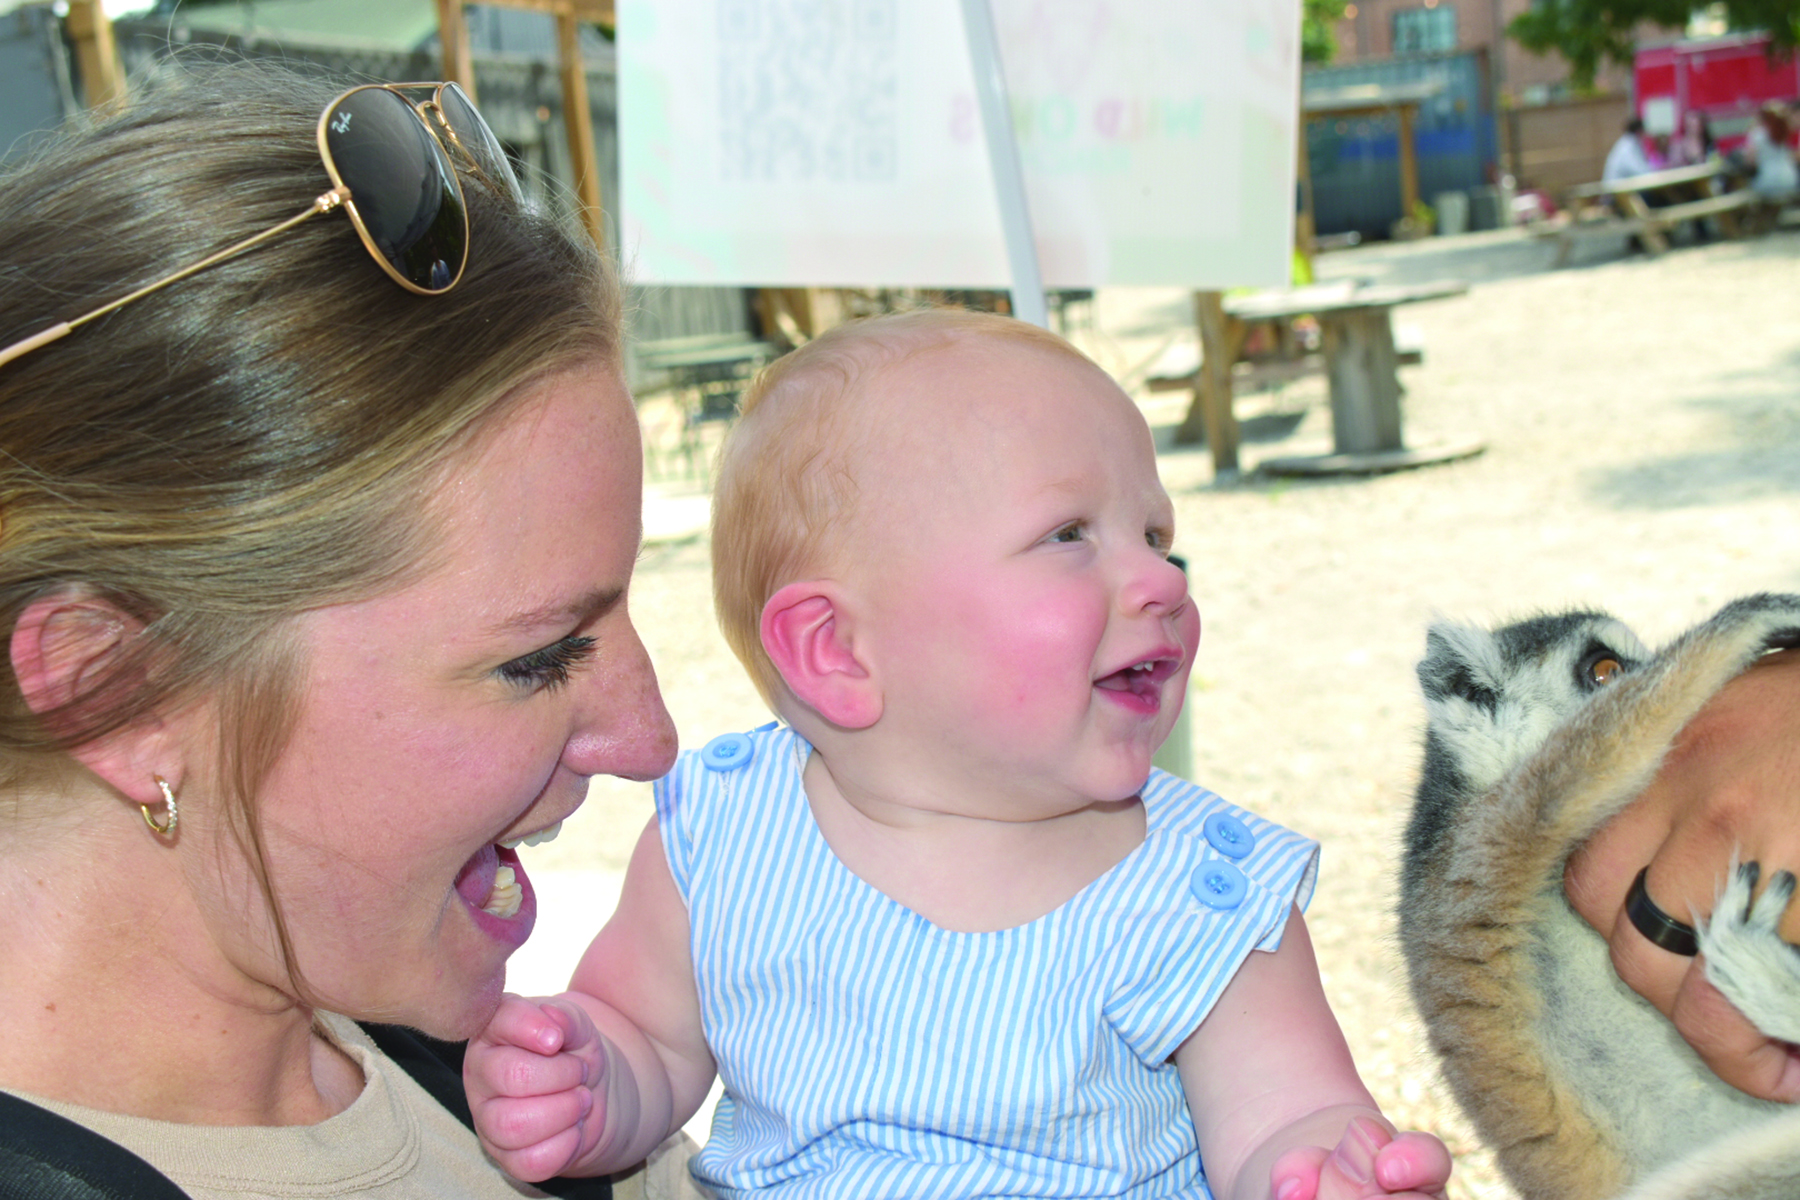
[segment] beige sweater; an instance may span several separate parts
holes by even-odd
[[[351,1020],[320,1013],[320,1028],[362,1068],[366,1083],[360,1096],[344,1111],[314,1126],[216,1127],[185,1125],[105,1112],[25,1094],[20,1097],[91,1129],[140,1156],[198,1200],[294,1200],[309,1197],[367,1200],[515,1200],[546,1195],[537,1188],[510,1180],[485,1157],[474,1135],[380,1051]],[[698,1196],[684,1167],[694,1148],[678,1136],[660,1148],[646,1167],[614,1181],[617,1200],[672,1200]]]

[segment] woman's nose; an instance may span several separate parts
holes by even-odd
[[[606,774],[634,780],[653,780],[667,773],[675,761],[678,737],[661,695],[652,664],[633,628],[617,640],[614,653],[598,656],[593,666],[580,724],[565,749],[565,764],[582,775]]]

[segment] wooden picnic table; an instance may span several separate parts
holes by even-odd
[[[1468,284],[1455,280],[1409,285],[1375,285],[1346,281],[1227,297],[1219,305],[1223,327],[1207,337],[1208,312],[1202,304],[1200,315],[1207,359],[1218,350],[1223,371],[1202,370],[1203,382],[1196,399],[1215,408],[1208,418],[1216,470],[1222,475],[1237,470],[1236,420],[1231,411],[1230,365],[1249,327],[1258,322],[1279,321],[1310,313],[1319,321],[1332,413],[1334,452],[1328,455],[1278,458],[1261,463],[1262,470],[1296,475],[1382,471],[1470,456],[1484,448],[1481,441],[1466,439],[1409,445],[1404,437],[1391,310],[1396,306],[1465,294]]]
[[[1538,235],[1558,239],[1556,266],[1565,264],[1577,239],[1592,235],[1636,235],[1649,253],[1657,254],[1668,250],[1667,234],[1683,221],[1716,216],[1728,237],[1737,235],[1737,214],[1756,203],[1756,196],[1747,190],[1727,191],[1722,186],[1728,167],[1717,157],[1698,164],[1583,185],[1570,190],[1572,201],[1605,201],[1607,205],[1592,205],[1540,227]],[[1649,199],[1659,195],[1670,202],[1652,205]]]
[[[775,346],[742,333],[696,335],[642,342],[632,349],[639,369],[662,373],[662,384],[676,397],[683,416],[678,451],[687,461],[690,475],[700,448],[700,427],[707,422],[729,422],[736,417],[741,394],[758,368],[776,355]]]

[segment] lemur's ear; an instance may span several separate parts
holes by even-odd
[[[762,645],[793,696],[832,724],[844,729],[864,729],[874,724],[883,711],[880,690],[865,663],[858,657],[852,617],[846,607],[844,594],[830,581],[813,580],[791,583],[778,590],[763,607],[760,626]]]

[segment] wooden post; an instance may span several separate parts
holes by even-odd
[[[1403,104],[1398,107],[1399,129],[1399,156],[1402,211],[1402,219],[1410,223],[1419,204],[1418,180],[1413,128],[1413,105]],[[1426,231],[1419,230],[1420,235]]]
[[[580,52],[579,22],[586,21],[611,25],[616,19],[612,0],[489,0],[510,7],[548,13],[555,17],[565,130],[583,222],[597,246],[605,247],[605,231],[598,166],[584,65]],[[437,0],[445,78],[457,80],[473,98],[475,93],[472,55],[463,8],[471,0]]]
[[[86,104],[91,108],[99,107],[124,97],[124,84],[111,24],[100,0],[69,0],[64,29],[75,45],[79,75]]]
[[[1305,263],[1305,277],[1297,282],[1303,284],[1311,283],[1316,234],[1315,212],[1310,171],[1310,155],[1307,137],[1307,120],[1303,107],[1299,114],[1296,156],[1296,179],[1299,196],[1295,222],[1295,249]]]
[[[1194,292],[1194,304],[1202,351],[1202,359],[1190,408],[1175,436],[1176,443],[1191,444],[1199,440],[1202,431],[1211,448],[1216,478],[1234,477],[1238,472],[1239,428],[1233,411],[1232,370],[1243,344],[1245,325],[1224,312],[1221,291]]]
[[[473,101],[477,100],[470,41],[462,0],[436,0],[438,16],[443,78],[458,83]]]
[[[1384,307],[1349,309],[1320,314],[1333,420],[1335,450],[1339,454],[1366,454],[1403,449],[1397,363],[1389,310]]]
[[[555,11],[565,127],[583,220],[596,246],[604,249],[606,245],[601,192],[584,64],[581,56],[577,16],[572,7],[560,4]]]

